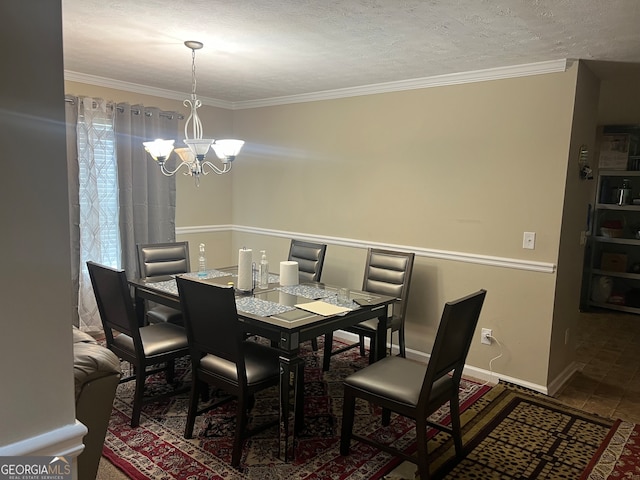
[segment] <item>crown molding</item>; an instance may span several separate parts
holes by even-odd
[[[571,61],[567,59],[549,61],[458,73],[376,84],[317,92],[312,93],[246,101],[234,102],[234,110],[327,100],[368,95],[462,84],[552,73],[565,72],[571,65]]]
[[[65,70],[64,73],[64,79],[68,81],[73,81],[86,84],[115,89],[142,94],[181,101],[189,97],[190,94],[186,93],[163,89],[102,77]],[[202,100],[202,104],[226,109],[230,110],[234,110],[234,103],[198,95],[198,99]]]
[[[574,60],[566,59],[541,62],[442,75],[331,90],[302,94],[236,102],[232,102],[206,97],[199,97],[203,104],[231,110],[237,110],[335,99],[419,89],[463,84],[552,73],[565,72],[572,64]],[[183,100],[188,95],[184,93],[168,90],[65,70],[64,76],[66,80],[122,90],[176,100]]]

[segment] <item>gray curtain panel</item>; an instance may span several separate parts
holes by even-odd
[[[117,109],[114,126],[116,137],[116,152],[118,164],[120,211],[120,229],[122,249],[122,266],[126,271],[129,278],[139,277],[135,244],[143,243],[175,242],[175,225],[176,185],[174,176],[168,177],[162,174],[157,164],[145,151],[142,142],[158,138],[178,139],[178,115],[174,112],[164,112],[156,108],[120,103]]]
[[[114,121],[115,147],[118,169],[119,225],[122,257],[121,266],[130,278],[138,276],[136,243],[145,243],[175,241],[175,217],[176,195],[175,178],[164,176],[155,162],[145,151],[142,142],[159,138],[178,138],[178,115],[173,112],[164,112],[158,109],[137,105],[119,104]],[[73,324],[82,327],[78,313],[81,259],[80,225],[79,160],[77,126],[79,105],[83,97],[67,95],[65,99],[68,174],[71,246],[71,262],[73,289]]]

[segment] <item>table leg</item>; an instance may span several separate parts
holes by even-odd
[[[304,364],[303,360],[298,357],[289,358],[282,356],[280,358],[280,416],[279,439],[279,448],[278,455],[280,459],[286,462],[294,459],[295,439],[295,433],[301,430],[303,421],[303,372]]]
[[[134,294],[135,308],[136,314],[139,326],[141,327],[145,326],[146,304],[144,299]]]
[[[378,361],[386,356],[387,330],[387,309],[385,308],[383,313],[378,318],[378,322],[376,340],[376,347],[375,345],[376,352],[376,356],[375,361]]]

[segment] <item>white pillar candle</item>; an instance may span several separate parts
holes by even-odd
[[[299,277],[298,262],[294,261],[281,261],[280,264],[280,285],[284,286],[293,285],[297,285],[299,282]]]

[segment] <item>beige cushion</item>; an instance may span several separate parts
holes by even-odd
[[[77,400],[85,384],[95,379],[114,374],[121,375],[120,361],[114,353],[99,344],[94,338],[73,326],[73,352],[75,391],[75,398]]]

